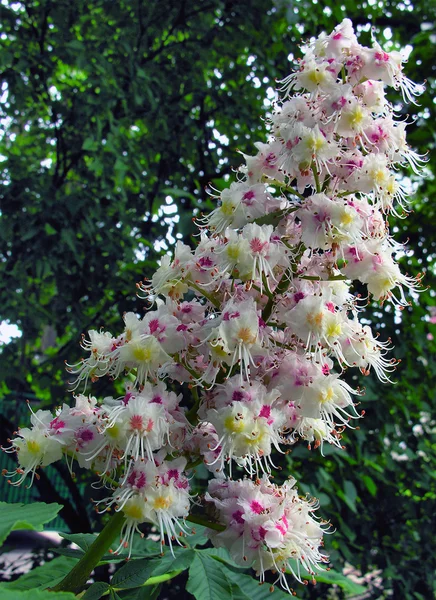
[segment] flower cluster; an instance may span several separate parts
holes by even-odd
[[[218,207],[198,220],[200,238],[195,250],[178,241],[173,256],[164,256],[152,279],[138,284],[139,292],[154,304],[142,319],[132,312],[124,315],[124,330],[118,335],[92,329],[81,343],[86,355],[78,364],[68,365],[74,390],[100,378],[126,376],[125,395],[98,400],[78,394],[73,409],[65,405],[54,413],[39,411],[32,416],[33,429],[21,429],[9,450],[18,452],[19,470],[8,474],[17,483],[63,455],[98,473],[111,492],[98,506],[113,506],[126,516],[119,547],[128,546],[142,522],[154,523],[170,541],[184,532],[192,501],[186,471],[203,461],[213,475],[204,502],[215,507],[224,532],[209,531],[213,545],[227,547],[236,563],[254,567],[263,581],[266,570],[275,570],[286,589],[286,569],[301,581],[300,568],[312,575],[328,559],[319,551],[325,529],[313,516],[317,502],[299,497],[293,479],[280,486],[269,482],[274,454],[286,453],[299,439],[322,451],[325,442],[341,447],[341,435],[352,419],[361,418],[355,398],[361,393],[341,378],[346,369],[356,367],[366,376],[372,369],[382,382],[388,381],[397,361],[387,356],[391,346],[358,320],[365,301],[353,289],[353,281],[367,286],[367,300],[390,301],[401,307],[407,305],[404,288],[417,289],[418,281],[401,273],[394,256],[403,248],[389,236],[387,215],[406,215],[408,199],[397,166],[410,166],[417,172],[424,160],[406,144],[405,121],[398,121],[385,95],[385,85],[401,90],[405,100],[412,100],[422,89],[404,76],[400,54],[384,52],[376,42],[371,49],[360,45],[347,18],[329,35],[323,35],[309,45],[295,72],[281,81],[283,97],[270,116],[270,141],[256,144],[257,155],[247,156],[231,186],[217,195]]]
[[[309,574],[321,562],[326,562],[328,558],[319,551],[325,529],[311,516],[318,502],[301,499],[294,487],[295,479],[290,480],[279,486],[272,484],[265,475],[261,480],[252,481],[247,479],[237,481],[213,479],[210,483],[206,499],[214,504],[220,515],[220,519],[227,527],[222,533],[212,532],[211,537],[214,546],[228,548],[234,561],[241,566],[251,564],[263,583],[266,570],[273,570],[278,573],[278,578],[285,588],[290,591],[284,573],[289,569],[296,579],[301,582],[300,564]],[[289,559],[295,560],[295,565],[290,564]]]

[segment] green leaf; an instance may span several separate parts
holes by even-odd
[[[67,592],[58,592],[54,593],[46,590],[38,590],[32,589],[27,591],[7,590],[1,590],[1,600],[77,600],[77,598],[74,594]]]
[[[276,226],[289,211],[290,210],[279,210],[258,218],[253,221],[259,225],[272,225]]]
[[[338,489],[337,494],[348,506],[354,513],[357,513],[357,510],[355,502],[357,498],[357,491],[355,485],[350,481],[348,480],[344,482],[344,492]]]
[[[271,585],[267,583],[260,585],[258,579],[249,575],[244,574],[235,570],[231,570],[224,567],[224,571],[228,579],[236,585],[238,586],[239,590],[251,600],[290,600],[289,593],[283,591],[276,586],[271,593]]]
[[[91,533],[70,534],[60,533],[61,537],[66,540],[77,545],[84,552],[86,552],[95,540],[97,536]],[[74,552],[78,552],[75,549]]]
[[[218,548],[212,547],[214,548],[207,548],[198,551],[201,553],[211,557],[222,563],[229,565],[234,569],[245,569],[248,567],[242,567],[235,564],[226,548]]]
[[[0,502],[0,512],[1,516],[0,529],[0,544],[2,544],[11,531],[20,530],[29,530],[42,531],[44,524],[54,519],[62,508],[62,505],[55,503],[47,504],[42,502],[27,505],[20,503],[15,503],[11,504],[4,502]]]
[[[128,562],[117,571],[112,578],[111,585],[116,588],[128,589],[137,587],[143,584],[152,576],[158,576],[172,571],[183,570],[189,567],[194,559],[195,551],[188,549],[174,549],[174,557],[169,553],[162,557],[158,558],[133,560]]]
[[[376,496],[377,492],[377,486],[373,479],[368,475],[363,475],[362,479],[369,492],[372,496]]]
[[[346,480],[344,484],[344,486],[345,492],[350,501],[354,504],[358,496],[356,488],[353,482],[348,480]]]
[[[33,227],[31,228],[29,228],[21,237],[21,241],[27,241],[39,234],[39,230],[37,228]]]
[[[156,566],[153,571],[153,576],[157,576],[174,571],[187,569],[193,561],[196,553],[194,550],[188,549],[174,549],[175,557],[173,557],[168,551],[163,557],[152,559]]]
[[[363,594],[367,592],[367,588],[361,585],[356,583],[344,575],[332,569],[329,571],[322,571],[316,574],[315,578],[317,582],[331,584],[331,585],[335,584],[342,588],[342,589],[346,594],[354,596]],[[309,576],[308,579],[313,577]]]
[[[118,596],[124,600],[157,600],[159,596],[162,587],[162,583],[154,586],[144,586],[137,588],[119,591]]]
[[[205,535],[206,527],[196,524],[192,527],[195,533],[184,538],[187,545],[192,548],[197,546],[201,546],[205,545],[208,541],[208,537]]]
[[[86,151],[93,151],[98,149],[98,144],[94,138],[90,137],[89,137],[84,140],[84,141],[82,145],[82,149]]]
[[[85,593],[82,597],[82,600],[99,600],[107,591],[110,587],[108,583],[104,582],[95,582],[87,589]]]
[[[46,223],[44,227],[45,233],[50,236],[54,235],[58,234],[57,233],[56,229],[52,227],[49,223]]]
[[[189,571],[189,577],[186,588],[188,592],[194,595],[197,600],[227,600],[235,597],[234,592],[237,587],[227,576],[223,568],[219,562],[202,552],[197,552]],[[241,600],[244,596],[239,596]]]
[[[151,577],[153,570],[156,566],[153,559],[140,559],[127,562],[114,575],[111,581],[111,585],[115,587],[124,589],[135,588],[140,586]]]
[[[52,587],[62,580],[65,576],[74,566],[77,562],[77,560],[65,557],[58,557],[37,567],[13,581],[0,583],[0,594],[4,589],[11,590],[18,590],[23,591],[38,588],[44,589],[48,587]]]

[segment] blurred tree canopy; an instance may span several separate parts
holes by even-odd
[[[435,506],[434,422],[431,417],[436,369],[434,361],[436,326],[429,321],[429,307],[434,305],[436,230],[435,68],[436,62],[435,5],[422,0],[351,2],[330,5],[308,0],[177,0],[75,0],[2,0],[0,29],[2,81],[0,108],[3,133],[0,143],[1,176],[0,261],[1,290],[0,319],[16,324],[23,335],[1,348],[0,391],[5,414],[14,414],[24,398],[54,407],[67,399],[65,361],[74,362],[80,354],[80,333],[102,326],[116,330],[124,310],[142,311],[143,302],[136,300],[134,282],[151,275],[160,252],[170,249],[177,238],[189,242],[194,231],[191,215],[212,209],[213,203],[205,189],[210,183],[219,190],[226,186],[239,162],[238,151],[254,153],[253,142],[265,140],[264,117],[274,97],[275,79],[285,76],[302,40],[331,29],[346,16],[360,29],[363,42],[370,43],[369,23],[374,26],[378,41],[388,49],[403,48],[411,52],[406,74],[416,82],[427,80],[427,91],[416,107],[398,108],[411,123],[409,141],[422,153],[428,152],[427,177],[424,182],[411,173],[405,173],[413,197],[413,212],[407,220],[390,220],[399,242],[409,240],[410,250],[402,261],[410,275],[425,271],[424,289],[411,307],[401,313],[388,306],[370,306],[367,316],[395,346],[395,355],[403,360],[393,387],[382,386],[371,379],[351,382],[367,385],[362,426],[346,435],[346,451],[327,448],[324,457],[299,445],[287,458],[290,470],[302,484],[302,489],[321,498],[321,511],[337,529],[327,548],[337,569],[346,563],[366,573],[380,569],[381,582],[371,584],[368,598],[397,598],[426,600],[433,595],[433,575],[431,519]],[[335,590],[301,590],[301,597],[342,597]]]

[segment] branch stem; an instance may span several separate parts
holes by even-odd
[[[115,513],[95,540],[79,561],[60,583],[55,586],[51,591],[61,591],[79,593],[89,578],[91,573],[98,564],[102,557],[106,554],[114,540],[119,534],[122,528],[124,521],[124,515],[121,511]]]
[[[210,529],[213,529],[217,531],[223,531],[225,530],[225,526],[219,523],[209,521],[205,518],[199,515],[193,515],[191,514],[185,519],[190,522],[201,525]]]
[[[316,193],[320,193],[322,188],[320,183],[319,176],[316,165],[313,162],[311,167],[315,182],[316,189]]]

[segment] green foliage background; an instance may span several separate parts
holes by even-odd
[[[18,421],[27,422],[25,398],[35,406],[56,406],[68,400],[64,361],[74,362],[80,355],[80,333],[103,326],[116,332],[124,310],[142,311],[143,303],[135,297],[135,282],[152,273],[160,252],[172,247],[176,238],[189,242],[194,232],[191,213],[210,210],[213,205],[204,188],[211,182],[217,190],[226,186],[240,160],[237,150],[254,154],[253,142],[265,139],[266,91],[290,70],[290,55],[298,56],[298,43],[333,27],[346,16],[362,27],[361,40],[371,42],[367,22],[374,26],[378,40],[388,48],[413,46],[406,74],[415,81],[427,80],[427,90],[419,105],[400,110],[417,118],[409,128],[409,140],[421,153],[428,152],[427,176],[424,182],[407,172],[413,194],[413,211],[406,221],[390,219],[397,240],[410,242],[402,267],[412,275],[425,271],[425,289],[401,315],[390,307],[370,306],[367,317],[385,338],[391,337],[401,363],[394,386],[380,385],[373,377],[351,381],[368,389],[362,405],[367,412],[360,429],[345,434],[346,451],[327,448],[324,456],[298,445],[282,466],[299,480],[301,489],[321,498],[321,513],[338,529],[326,542],[336,571],[350,564],[364,574],[378,570],[381,581],[369,586],[368,598],[428,599],[433,596],[432,516],[435,506],[434,422],[430,416],[435,397],[435,325],[429,322],[429,307],[434,305],[436,237],[435,123],[436,5],[425,0],[326,3],[307,0],[189,0],[75,0],[2,0],[0,11],[2,90],[0,105],[3,133],[0,143],[1,174],[0,263],[1,288],[0,319],[17,324],[23,335],[1,348],[0,381],[3,438],[10,436]],[[90,489],[86,478],[73,483],[61,467],[36,485],[32,497],[48,501],[69,499],[61,514],[70,531],[89,531],[96,519],[86,509]],[[341,597],[345,592],[322,583],[315,588],[298,588],[298,598]],[[94,393],[104,396],[106,383],[100,381]]]

